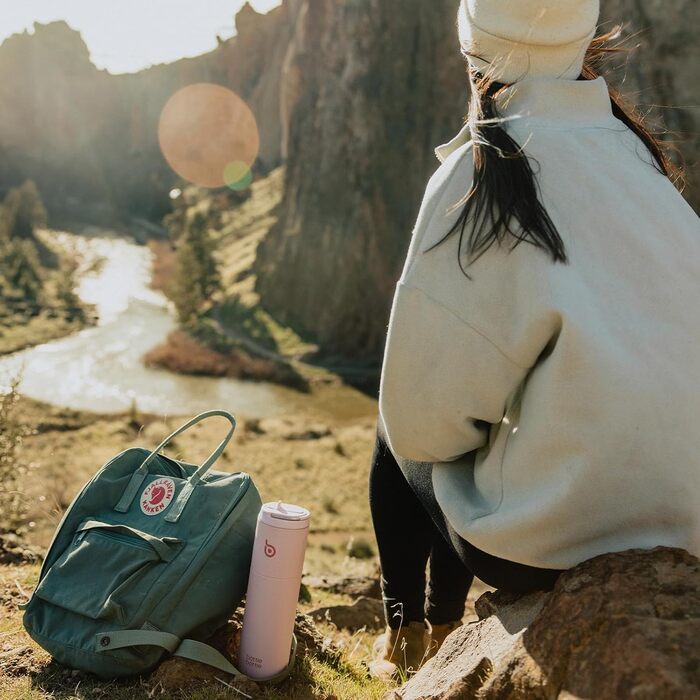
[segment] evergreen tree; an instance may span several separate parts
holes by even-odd
[[[41,227],[46,225],[46,212],[37,188],[33,180],[27,180],[18,188],[14,188],[9,191],[3,204],[4,214],[10,238],[32,239],[37,228]]]
[[[209,233],[206,217],[198,212],[189,224],[185,238],[178,248],[177,255],[175,280],[172,286],[171,293],[181,323],[187,324],[195,320],[204,303],[221,287],[220,275],[214,253],[215,245]]]
[[[77,318],[84,319],[84,311],[79,298],[75,291],[76,283],[76,276],[78,264],[74,259],[63,263],[60,268],[56,277],[56,298],[68,312],[68,318],[73,319]]]
[[[8,212],[6,208],[3,204],[0,204],[0,246],[9,241],[10,234],[9,217],[10,219]]]
[[[40,297],[43,281],[40,262],[36,248],[31,240],[11,240],[3,245],[0,255],[4,278],[9,285],[21,294],[23,298],[32,301],[37,301]]]
[[[184,325],[196,320],[197,314],[205,299],[197,280],[201,275],[197,258],[190,243],[186,240],[178,249],[176,263],[175,278],[171,288],[171,296],[174,302],[180,323]]]
[[[215,250],[216,246],[209,233],[206,217],[201,213],[197,213],[190,224],[188,231],[187,240],[191,247],[198,264],[199,276],[197,283],[204,299],[208,299],[221,288],[220,276],[215,256]]]

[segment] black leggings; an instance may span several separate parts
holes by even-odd
[[[475,575],[495,588],[519,592],[550,589],[562,571],[536,568],[504,560],[476,549],[459,535],[448,523],[434,496],[431,464],[403,461],[399,465],[382,436],[378,435],[371,466],[369,491],[371,512],[377,541],[382,572],[382,589],[387,623],[392,627],[426,619],[434,625],[462,619],[468,591]],[[430,576],[426,593],[426,565],[430,561]]]

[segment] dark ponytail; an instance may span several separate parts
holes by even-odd
[[[456,203],[455,207],[463,206],[458,220],[436,246],[459,232],[459,263],[463,273],[468,276],[462,258],[464,252],[472,264],[496,242],[503,243],[509,238],[514,239],[511,250],[524,241],[546,250],[555,262],[568,263],[568,258],[561,238],[541,201],[536,175],[533,169],[533,160],[527,157],[520,146],[509,136],[497,111],[496,98],[506,85],[491,80],[486,76],[473,74],[470,116],[474,171],[472,185],[462,200]],[[644,143],[654,158],[656,167],[682,190],[682,173],[669,158],[657,136],[645,126],[643,119],[634,109],[625,105],[616,91],[610,88],[610,97],[613,114],[630,128]],[[599,76],[598,66],[605,55],[626,50],[617,46],[608,46],[609,41],[619,36],[619,28],[593,40],[587,52],[580,80],[593,80]],[[467,232],[469,236],[465,246],[464,239]]]

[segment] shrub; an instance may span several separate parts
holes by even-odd
[[[9,386],[0,389],[0,527],[14,529],[20,526],[26,513],[27,505],[20,489],[20,485],[27,472],[27,466],[22,462],[20,450],[23,439],[31,432],[18,416],[17,406],[20,396],[18,390],[20,377],[10,379]]]

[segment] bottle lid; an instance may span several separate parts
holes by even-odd
[[[310,517],[310,513],[308,509],[297,505],[277,501],[267,503],[263,505],[259,516],[261,521],[273,527],[284,529],[302,529],[307,528]]]

